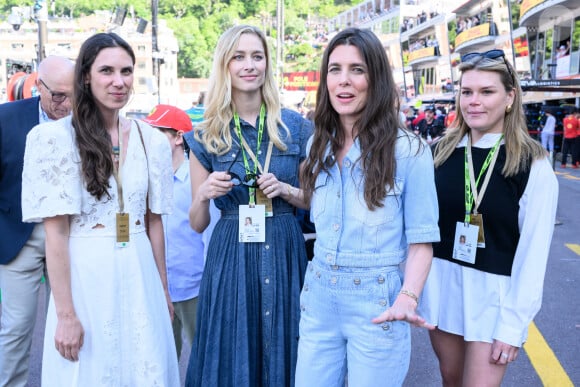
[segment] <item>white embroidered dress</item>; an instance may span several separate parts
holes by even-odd
[[[179,372],[171,325],[164,293],[144,224],[147,193],[151,212],[162,214],[171,212],[172,182],[171,152],[166,137],[145,123],[140,124],[147,153],[145,154],[136,124],[132,123],[126,158],[121,170],[125,212],[129,212],[130,228],[130,241],[128,247],[116,248],[116,214],[119,210],[116,180],[110,177],[110,196],[97,200],[86,191],[81,171],[81,165],[70,117],[37,126],[28,134],[24,163],[22,200],[24,221],[39,221],[44,218],[65,214],[70,215],[70,235],[69,240],[71,283],[74,307],[85,332],[84,343],[81,349],[78,362],[69,362],[55,350],[54,337],[57,322],[54,301],[51,296],[47,317],[43,359],[42,387],[95,386],[179,386]]]

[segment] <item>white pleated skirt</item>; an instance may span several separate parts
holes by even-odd
[[[487,273],[468,267],[462,266],[444,259],[434,258],[432,264],[431,269],[422,294],[419,307],[419,313],[428,322],[436,326],[443,331],[462,336],[467,341],[492,342],[502,303],[505,298],[510,286],[510,277],[501,275]]]

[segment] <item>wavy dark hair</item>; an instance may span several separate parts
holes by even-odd
[[[119,47],[125,50],[130,56],[135,65],[135,57],[134,52],[129,44],[115,33],[98,33],[88,38],[81,47],[75,66],[72,117],[72,124],[74,128],[81,161],[82,174],[85,180],[87,191],[93,196],[100,200],[105,195],[110,196],[108,191],[110,187],[109,180],[114,170],[113,161],[111,157],[112,142],[105,126],[104,119],[96,103],[90,87],[86,82],[88,75],[97,56],[102,49]]]
[[[330,146],[331,154],[336,154],[345,144],[346,135],[342,127],[339,115],[331,105],[327,84],[328,64],[330,55],[339,45],[350,45],[357,48],[368,69],[368,87],[366,104],[358,120],[353,127],[353,132],[360,142],[362,164],[364,171],[364,199],[369,209],[373,210],[382,206],[388,191],[394,187],[394,177],[396,169],[395,148],[399,130],[404,130],[399,121],[399,97],[385,50],[381,42],[371,30],[348,28],[338,33],[330,42],[325,50],[322,60],[314,116],[315,129],[310,150],[301,174],[301,183],[307,203],[311,200],[318,174],[322,171],[327,172],[336,161],[325,160],[327,147]]]

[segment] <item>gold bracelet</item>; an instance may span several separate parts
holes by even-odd
[[[399,294],[402,294],[407,296],[411,298],[418,304],[418,296],[414,293],[410,291],[405,289],[401,289]]]

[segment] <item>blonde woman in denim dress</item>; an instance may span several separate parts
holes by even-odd
[[[420,138],[403,128],[400,123],[397,90],[384,49],[376,36],[369,30],[347,29],[338,33],[329,44],[322,59],[321,76],[314,119],[315,129],[302,175],[302,185],[306,199],[311,199],[311,213],[317,232],[313,261],[309,264],[301,297],[301,312],[296,387],[316,385],[328,387],[345,385],[346,374],[349,386],[401,386],[408,370],[410,355],[410,324],[431,328],[415,311],[432,259],[431,243],[439,240],[438,211],[430,150]]]
[[[297,349],[299,314],[299,296],[307,263],[304,237],[294,213],[295,206],[304,206],[298,186],[299,165],[306,155],[306,144],[311,132],[311,124],[296,112],[281,109],[264,34],[257,28],[243,25],[231,28],[222,35],[217,45],[204,120],[196,129],[196,136],[185,136],[191,150],[190,163],[193,197],[190,212],[190,223],[197,232],[203,231],[210,221],[209,202],[213,200],[222,213],[210,240],[200,291],[197,318],[197,331],[194,339],[185,386],[270,386],[274,387],[293,386]],[[254,227],[265,227],[265,240],[245,243],[239,239],[244,231],[245,212],[254,195],[256,212],[262,197],[272,201],[272,216],[251,217]]]

